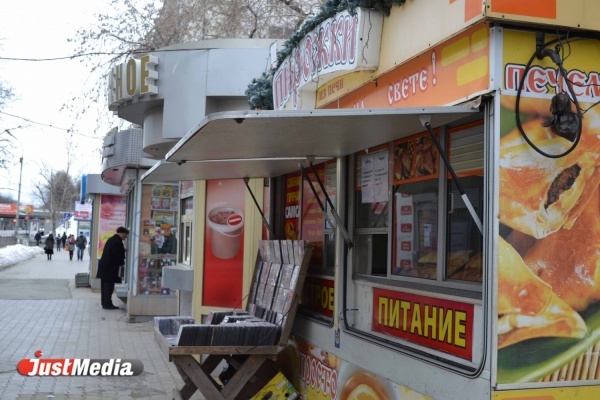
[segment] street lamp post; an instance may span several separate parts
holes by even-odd
[[[19,215],[20,204],[21,190],[22,175],[23,165],[23,157],[20,157],[20,173],[19,178],[18,195],[16,211],[15,235],[15,239],[16,238],[18,233]]]

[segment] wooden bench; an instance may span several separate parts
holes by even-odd
[[[206,324],[196,324],[192,317],[155,317],[155,340],[169,361],[174,363],[184,382],[183,388],[174,391],[174,399],[189,399],[198,389],[208,400],[235,399],[266,361],[274,358],[282,348],[286,346],[290,335],[313,248],[302,241],[259,241],[259,249],[245,311],[233,311],[229,313],[212,312]],[[210,375],[224,359],[234,372],[224,384]]]

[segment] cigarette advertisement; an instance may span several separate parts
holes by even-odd
[[[203,305],[221,307],[240,307],[242,300],[242,287],[244,243],[245,201],[246,188],[243,180],[211,180],[206,183],[206,200],[207,208],[206,212],[203,292]]]
[[[535,59],[527,69],[527,64],[535,48],[535,33],[504,31],[504,76],[500,118],[501,130],[499,164],[499,209],[497,329],[497,380],[499,384],[530,383],[534,387],[553,382],[570,382],[600,379],[598,354],[600,347],[600,111],[595,103],[599,94],[600,42],[591,40],[565,41],[557,54],[562,59],[568,81],[551,58]]]
[[[284,232],[286,240],[298,240],[300,237],[300,199],[301,195],[300,190],[301,176],[299,173],[286,176],[285,181],[285,199]]]
[[[359,367],[343,360],[335,355],[297,337],[292,337],[289,345],[278,354],[277,363],[283,373],[299,392],[304,400],[349,400],[362,399],[417,400],[430,400],[430,398],[401,385],[397,384],[377,375],[371,371]]]

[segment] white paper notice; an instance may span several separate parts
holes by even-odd
[[[363,203],[367,203],[386,202],[388,199],[388,153],[384,151],[369,155],[366,155],[361,158],[361,178],[362,200]]]
[[[372,155],[365,155],[361,157],[361,181],[362,199],[362,203],[370,203],[374,202],[373,181],[373,172],[374,164]]]

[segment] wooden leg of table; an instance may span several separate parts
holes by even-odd
[[[221,391],[223,398],[228,399],[234,399],[244,386],[257,371],[266,359],[266,356],[262,355],[252,355],[247,359],[228,382]]]
[[[206,398],[212,400],[220,400],[224,399],[221,393],[212,380],[202,369],[196,360],[190,355],[183,355],[181,356],[173,356],[173,362],[180,367],[183,373],[188,377],[191,382],[202,394]]]
[[[175,367],[182,378],[184,382],[184,387],[179,390],[175,389],[178,396],[173,398],[177,400],[181,399],[184,400],[189,400],[193,395],[197,389],[191,380],[177,363],[174,363]]]
[[[203,370],[206,374],[210,376],[210,375],[216,368],[225,357],[226,356],[218,355],[210,355],[206,357],[206,359],[202,362],[201,366]]]

